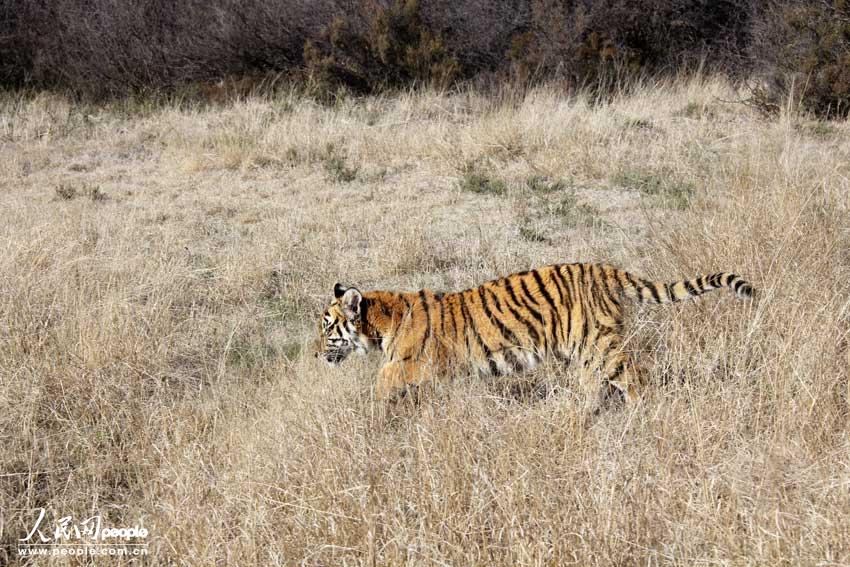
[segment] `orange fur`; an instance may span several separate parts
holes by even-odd
[[[486,374],[506,374],[532,368],[544,357],[552,356],[565,362],[579,361],[585,369],[601,374],[604,384],[618,388],[631,402],[639,398],[640,376],[632,360],[622,349],[623,300],[630,299],[651,303],[663,303],[681,300],[726,286],[745,298],[753,295],[753,288],[739,276],[725,272],[667,284],[647,281],[607,265],[583,264],[562,264],[514,274],[463,291],[443,294],[427,290],[416,292],[361,291],[336,284],[334,299],[323,315],[320,333],[319,355],[334,364],[340,362],[351,352],[380,348],[385,358],[378,382],[378,396],[385,397],[411,384],[421,383],[432,375],[464,368]]]

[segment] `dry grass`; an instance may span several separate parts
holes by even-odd
[[[0,510],[36,507],[82,517],[99,510],[113,524],[143,524],[151,531],[149,564],[458,565],[850,564],[850,455],[848,391],[850,298],[850,124],[843,122],[821,128],[794,114],[766,122],[745,108],[718,102],[733,96],[722,82],[694,81],[656,86],[604,105],[542,89],[522,98],[493,100],[474,94],[422,94],[344,102],[330,109],[294,95],[209,108],[141,107],[80,108],[57,96],[4,94],[0,103],[0,440]],[[573,374],[549,367],[528,380],[553,385],[540,396],[514,394],[518,388],[467,378],[438,389],[416,407],[385,407],[372,397],[377,358],[352,360],[337,370],[318,364],[307,351],[317,314],[338,279],[370,288],[459,288],[530,266],[577,260],[610,262],[659,280],[728,268],[748,276],[762,293],[754,304],[719,293],[689,304],[635,310],[633,339],[653,382],[645,403],[587,419]],[[14,562],[17,533],[0,519],[0,563]],[[470,171],[490,181],[480,191],[463,188]]]

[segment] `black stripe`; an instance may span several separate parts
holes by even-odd
[[[502,350],[510,355],[518,365],[517,368],[524,368],[523,364],[516,356],[511,348],[522,348],[524,345],[516,336],[512,329],[498,317],[504,315],[501,301],[496,293],[489,288],[485,289],[491,299],[495,302],[494,314],[499,313],[496,317],[497,321],[502,325],[501,330],[513,344],[513,346]],[[518,324],[523,325],[530,337],[536,331],[532,328],[530,328],[515,315]],[[509,304],[507,310],[512,311]]]
[[[625,288],[629,282],[628,281],[627,274],[621,270],[615,270],[615,274],[619,285],[620,285],[621,291],[625,291]]]
[[[553,276],[559,288],[559,290],[562,296],[561,299],[562,305],[565,305],[569,298],[570,294],[569,287],[563,275],[560,270],[561,266],[553,266]]]
[[[523,278],[519,278],[520,284],[520,290],[519,297],[524,300],[521,305],[525,306],[532,315],[541,325],[544,329],[545,334],[545,320],[542,314],[543,313],[536,308],[539,306],[533,297]]]
[[[556,308],[554,301],[545,286],[540,274],[538,270],[533,270],[530,272],[543,297],[553,310]]]
[[[652,282],[643,282],[650,291],[656,303],[661,303],[661,299],[657,290],[655,286]]]
[[[452,296],[448,295],[440,301],[441,309],[442,324],[444,333],[448,338],[449,331],[448,328],[448,324],[450,321],[452,328],[452,336],[455,336],[454,321],[453,317],[451,316],[447,318],[445,315],[445,310],[448,308],[450,312],[449,314],[451,315],[451,307],[449,304],[449,300]]]
[[[426,294],[424,290],[420,290],[419,297],[423,305],[426,317],[426,328],[422,343],[420,347],[420,355],[425,347],[427,342],[431,335],[431,324],[430,307],[427,301]]]
[[[605,315],[610,316],[607,306],[604,301],[604,291],[600,287],[596,281],[592,279],[591,287],[589,291],[590,295],[590,299],[593,307],[604,313]]]
[[[608,343],[608,344],[602,354],[603,365],[608,359],[609,355],[615,350],[621,348],[617,341],[613,340]]]
[[[583,353],[587,340],[588,327],[587,314],[587,306],[585,305],[584,288],[583,290],[584,281],[576,282],[580,287],[577,288],[578,296],[578,301],[579,315],[578,319],[579,325],[579,330],[578,334],[580,338],[576,345],[579,354]]]
[[[557,266],[552,266],[552,279],[555,283],[555,288],[558,292],[558,303],[564,310],[567,316],[563,319],[559,314],[558,316],[559,323],[562,328],[561,336],[564,343],[568,343],[569,315],[568,292],[565,287],[562,286],[562,277]]]
[[[468,315],[466,311],[465,302],[463,295],[464,292],[460,292],[458,295],[459,303],[459,311],[464,324],[463,327],[463,335],[467,350],[471,357],[473,353],[470,348],[469,341],[469,336],[468,329],[470,329]]]
[[[611,280],[616,280],[616,270],[609,267],[611,274],[607,273],[603,267],[600,267],[600,275],[606,293],[604,297],[607,303],[611,303],[614,307],[612,309],[618,308],[620,304],[620,296],[619,281],[615,283]]]
[[[553,347],[558,343],[558,336],[560,333],[560,316],[558,312],[556,303],[546,288],[540,274],[537,270],[532,270],[531,273],[540,290],[543,297],[550,306],[552,314],[552,320],[554,328]]]
[[[568,306],[569,316],[569,332],[572,333],[572,311],[574,307],[578,309],[579,329],[578,334],[583,334],[584,318],[583,290],[576,274],[569,268],[572,266],[566,266],[570,276],[564,278],[570,290],[570,305]],[[568,342],[568,347],[574,355],[580,341]]]
[[[671,301],[675,301],[676,299],[675,293],[674,290],[674,285],[676,284],[666,283],[665,286],[665,291],[668,297]]]
[[[738,279],[734,284],[734,290],[737,294],[738,293],[740,288],[744,285],[745,285],[745,281],[742,279]]]
[[[693,296],[697,296],[701,293],[691,284],[690,280],[684,280],[684,285],[689,295]]]
[[[622,361],[607,378],[609,382],[617,379],[621,375],[622,375],[625,369],[625,365]]]
[[[440,321],[440,327],[437,331],[437,336],[445,334],[445,308],[443,300],[443,294],[441,293],[434,296],[437,302]]]
[[[507,304],[508,309],[518,322],[522,323],[526,328],[533,342],[535,347],[537,347],[540,341],[540,337],[534,324],[522,315],[515,309],[511,305]],[[507,279],[503,279],[502,282],[511,299],[517,307],[521,307],[522,305],[518,300],[512,286],[509,285]]]
[[[525,367],[524,363],[519,359],[513,349],[506,349],[502,351],[505,357],[510,370],[515,372],[519,371],[523,371]]]
[[[518,343],[515,336],[511,330],[507,328],[503,322],[498,317],[491,308],[485,296],[483,286],[480,286],[477,291],[484,311],[491,323],[491,324],[495,326],[501,335],[502,342],[507,342],[511,346],[520,346],[520,343]]]
[[[453,310],[453,322],[455,329],[455,335],[459,342],[461,335],[461,329],[463,332],[463,342],[466,344],[468,350],[467,328],[465,325],[461,325],[458,320],[457,315],[461,315],[461,322],[462,320],[462,310],[460,309],[461,303],[462,292],[455,295],[458,299],[458,303],[457,308]]]
[[[639,286],[637,281],[628,273],[624,272],[626,278],[630,285],[635,289],[635,293],[638,295],[638,299],[643,300],[643,295],[642,297],[641,289]]]
[[[576,264],[579,274],[577,278],[576,278],[579,286],[584,289],[587,288],[585,280],[585,273],[584,264],[578,263],[580,264]]]
[[[589,328],[586,322],[586,309],[582,301],[579,305],[581,311],[579,314],[580,335],[580,339],[578,342],[578,352],[583,354],[585,347]]]
[[[612,279],[616,279],[607,272],[606,272],[604,267],[600,265],[599,270],[599,276],[602,280],[602,282],[605,286],[605,290],[607,291],[609,296],[614,295],[617,290],[613,285]],[[613,272],[613,268],[607,268]],[[612,274],[615,276],[617,274]]]
[[[402,299],[406,306],[408,311],[412,310],[411,309],[411,304],[410,302],[404,294],[398,294],[401,299]]]
[[[721,282],[721,280],[723,275],[722,273],[718,273],[713,275],[709,278],[709,283],[713,286],[711,287],[717,288],[722,287]]]
[[[619,310],[620,303],[618,299],[615,295],[610,292],[606,292],[603,296],[604,303],[605,305],[605,309],[610,317],[616,321],[619,321],[621,317],[620,308]]]
[[[460,298],[462,311],[464,318],[472,332],[473,339],[483,352],[489,364],[490,357],[492,353],[491,349],[487,346],[476,327],[474,320],[468,309],[463,293],[461,293]]]
[[[595,288],[598,289],[597,302],[600,310],[613,319],[617,320],[618,316],[616,313],[618,302],[612,298],[612,293],[604,270],[600,265],[599,270],[599,280],[598,282],[594,279]]]
[[[593,265],[591,273],[592,273],[592,283],[598,287],[606,293],[611,293],[607,283],[607,279],[603,267],[599,265]]]
[[[582,301],[580,304],[581,310],[580,314],[581,332],[581,339],[578,346],[578,350],[580,353],[584,353],[587,347],[588,339],[594,330],[591,326],[590,313],[591,315],[593,306],[591,302],[593,299],[591,292],[589,297],[585,297],[586,301]],[[583,289],[586,293],[593,290],[587,287],[586,283],[582,280]]]

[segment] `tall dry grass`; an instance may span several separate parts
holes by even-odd
[[[735,96],[722,81],[696,80],[650,86],[608,104],[543,89],[523,97],[425,93],[346,101],[327,108],[295,94],[218,106],[81,107],[52,95],[4,95],[0,104],[0,248],[0,510],[0,563],[18,562],[14,509],[40,507],[81,518],[98,511],[114,525],[142,524],[150,530],[150,555],[141,564],[680,565],[850,564],[850,440],[848,436],[848,323],[850,319],[850,125],[811,121],[789,109],[779,120],[765,121],[744,107],[723,102]],[[528,378],[534,392],[471,378],[455,380],[413,406],[386,407],[372,396],[377,358],[351,360],[337,370],[318,364],[307,350],[316,317],[338,279],[369,288],[460,288],[529,266],[576,260],[608,261],[651,278],[670,279],[721,269],[739,270],[757,286],[759,299],[747,304],[720,292],[688,304],[634,310],[632,342],[651,378],[645,402],[588,419],[573,374],[550,366]]]

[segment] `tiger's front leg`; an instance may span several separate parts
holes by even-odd
[[[380,369],[376,392],[378,399],[385,400],[401,392],[410,385],[417,385],[424,381],[425,375],[419,361],[413,360],[406,361],[389,361]]]

